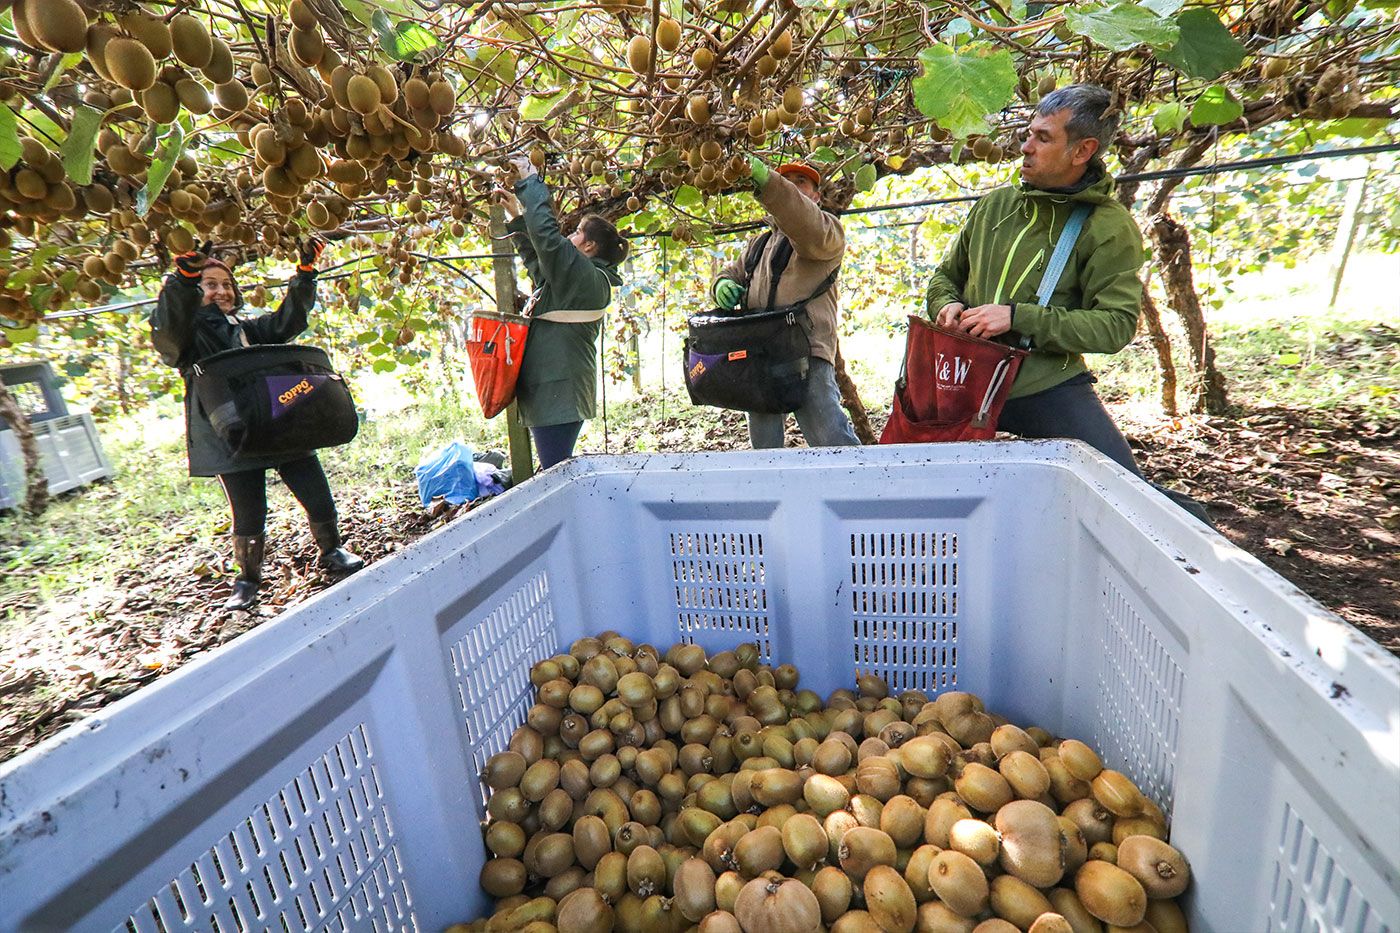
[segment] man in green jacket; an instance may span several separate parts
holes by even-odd
[[[1113,197],[1114,181],[1100,158],[1118,128],[1109,93],[1099,86],[1080,84],[1058,89],[1041,99],[1022,146],[1021,185],[1000,187],[978,201],[927,288],[926,309],[939,325],[977,337],[1030,346],[997,425],[999,430],[1034,438],[1064,437],[1081,440],[1140,476],[1129,445],[1098,398],[1082,353],[1117,353],[1135,336],[1143,290],[1138,274],[1145,257],[1140,231],[1128,210]],[[1093,207],[1047,306],[1039,304],[1035,294],[1061,231],[1078,203]],[[1188,496],[1161,490],[1205,522],[1205,510]]]

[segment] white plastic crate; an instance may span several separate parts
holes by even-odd
[[[798,664],[803,684],[824,694],[867,670],[885,675],[895,688],[970,689],[1010,718],[1091,741],[1171,813],[1173,837],[1196,872],[1186,907],[1196,930],[1400,931],[1400,663],[1293,587],[1106,460],[1073,443],[1027,443],[586,458],[559,467],[0,768],[0,930],[436,930],[487,909],[475,880],[481,863],[479,766],[503,746],[528,707],[530,664],[606,627],[663,647],[684,638],[714,649],[758,639],[766,657]]]

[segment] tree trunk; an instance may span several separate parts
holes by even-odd
[[[838,347],[834,366],[836,382],[840,391],[842,403],[850,415],[855,433],[862,444],[871,445],[878,443],[878,438],[873,429],[867,412],[859,397],[855,384],[846,371],[843,357]]]
[[[1186,329],[1196,376],[1192,390],[1191,411],[1218,415],[1228,412],[1228,401],[1224,381],[1216,365],[1214,348],[1209,335],[1194,285],[1190,238],[1187,229],[1164,211],[1151,217],[1151,231],[1169,304],[1181,318]]]
[[[27,492],[25,502],[25,510],[32,516],[36,517],[44,511],[48,502],[48,485],[43,469],[39,451],[31,424],[14,397],[0,378],[0,418],[4,419],[15,433],[24,459]]]
[[[129,388],[130,366],[129,352],[126,345],[123,343],[118,346],[117,361],[116,385],[120,411],[124,414],[131,414],[131,401]]]
[[[1142,308],[1145,322],[1158,359],[1160,375],[1161,402],[1164,413],[1170,416],[1176,416],[1178,412],[1176,397],[1177,380],[1169,337],[1164,330],[1159,311],[1144,279]]]

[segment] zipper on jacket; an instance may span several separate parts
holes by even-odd
[[[1001,304],[1003,292],[1016,251],[1024,238],[1030,231],[1038,218],[1038,204],[1032,202],[1032,213],[1030,219],[1017,236],[1008,251],[991,304]]]

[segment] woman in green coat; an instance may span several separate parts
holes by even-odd
[[[570,457],[585,420],[595,416],[598,342],[613,287],[622,285],[617,267],[626,257],[628,245],[613,225],[598,215],[583,216],[572,235],[563,235],[551,203],[549,189],[527,158],[515,161],[519,177],[513,193],[500,191],[500,199],[511,218],[507,227],[534,287],[529,314],[531,320],[516,393],[522,421],[530,429],[541,470]]]

